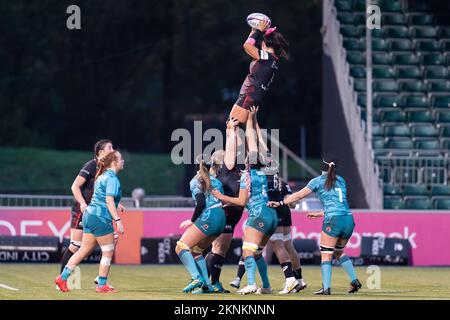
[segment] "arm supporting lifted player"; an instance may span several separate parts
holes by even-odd
[[[289,206],[295,203],[311,194],[313,191],[308,188],[309,187],[304,187],[304,188],[288,196],[281,201],[270,201],[268,202],[268,206],[274,208],[284,205],[288,205]],[[322,211],[320,212],[309,212],[307,213],[307,217],[311,219],[319,218],[324,216],[324,212]]]

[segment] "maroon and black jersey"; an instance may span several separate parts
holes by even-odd
[[[86,179],[86,181],[81,187],[81,192],[87,204],[89,204],[91,200],[94,190],[94,181],[96,173],[97,167],[97,163],[95,159],[93,159],[84,164],[78,175]],[[80,204],[75,199],[72,207],[72,211],[76,213],[81,213],[80,208]]]
[[[253,60],[250,65],[250,72],[246,77],[242,86],[241,87],[237,104],[240,106],[248,109],[248,104],[246,100],[251,100],[251,104],[259,105],[261,104],[264,96],[268,91],[273,80],[276,72],[278,69],[278,59],[274,54],[261,50],[259,52],[260,60]]]

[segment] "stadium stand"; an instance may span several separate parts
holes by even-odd
[[[450,209],[450,71],[450,2],[443,1],[383,0],[371,2],[380,6],[381,12],[381,29],[372,29],[373,97],[373,137],[374,161],[378,164],[380,176],[383,182],[384,209]],[[366,120],[365,12],[365,0],[335,0],[334,4],[337,11],[337,17],[351,77],[362,121]]]

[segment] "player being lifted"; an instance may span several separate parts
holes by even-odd
[[[246,163],[247,169],[241,176],[240,185],[239,197],[228,197],[218,190],[213,190],[212,194],[225,203],[240,206],[246,206],[249,212],[249,217],[245,226],[243,241],[243,254],[248,281],[248,285],[237,292],[241,294],[249,294],[256,293],[258,289],[255,280],[255,275],[258,261],[258,267],[263,283],[263,287],[270,288],[270,284],[267,272],[267,265],[264,259],[257,259],[262,255],[262,251],[277,227],[278,219],[275,210],[267,206],[268,201],[267,190],[267,179],[265,174],[261,169],[266,165],[264,156],[258,152],[257,138],[254,128],[254,116],[256,109],[252,107],[251,112],[247,120],[246,129],[248,152]]]
[[[247,54],[254,58],[250,64],[249,73],[242,84],[238,98],[231,111],[230,116],[237,119],[241,123],[245,123],[249,114],[251,105],[259,106],[263,105],[263,101],[266,94],[269,90],[275,75],[279,67],[279,60],[282,58],[287,59],[289,52],[289,45],[281,33],[276,31],[276,27],[269,28],[270,20],[261,20],[257,28],[252,28],[249,36],[243,46]]]
[[[208,169],[203,158],[199,162],[199,169],[197,173],[190,182],[190,188],[192,195],[196,202],[196,206],[192,218],[181,223],[179,228],[187,229],[177,244],[175,251],[191,276],[191,281],[182,291],[186,293],[213,293],[214,290],[209,279],[206,262],[202,254],[204,250],[210,246],[214,239],[220,235],[224,229],[226,220],[225,213],[222,207],[222,203],[210,193],[212,188],[217,189],[223,192],[222,183]]]
[[[353,217],[348,205],[346,196],[347,192],[346,183],[342,177],[336,174],[336,162],[331,159],[324,159],[323,164],[322,175],[315,178],[310,181],[305,188],[289,196],[284,200],[277,202],[270,202],[268,206],[277,207],[296,202],[306,197],[314,191],[324,206],[324,211],[319,213],[309,213],[308,217],[312,219],[319,217],[324,216],[320,242],[322,279],[323,287],[314,293],[318,295],[330,295],[332,267],[331,263],[333,256],[337,259],[351,280],[351,287],[348,293],[355,293],[361,288],[361,284],[356,275],[352,262],[349,258],[343,251],[352,234],[355,225]]]

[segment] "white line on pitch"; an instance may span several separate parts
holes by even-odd
[[[19,289],[8,286],[4,284],[1,284],[0,282],[0,288],[3,288],[14,291],[18,291]]]

